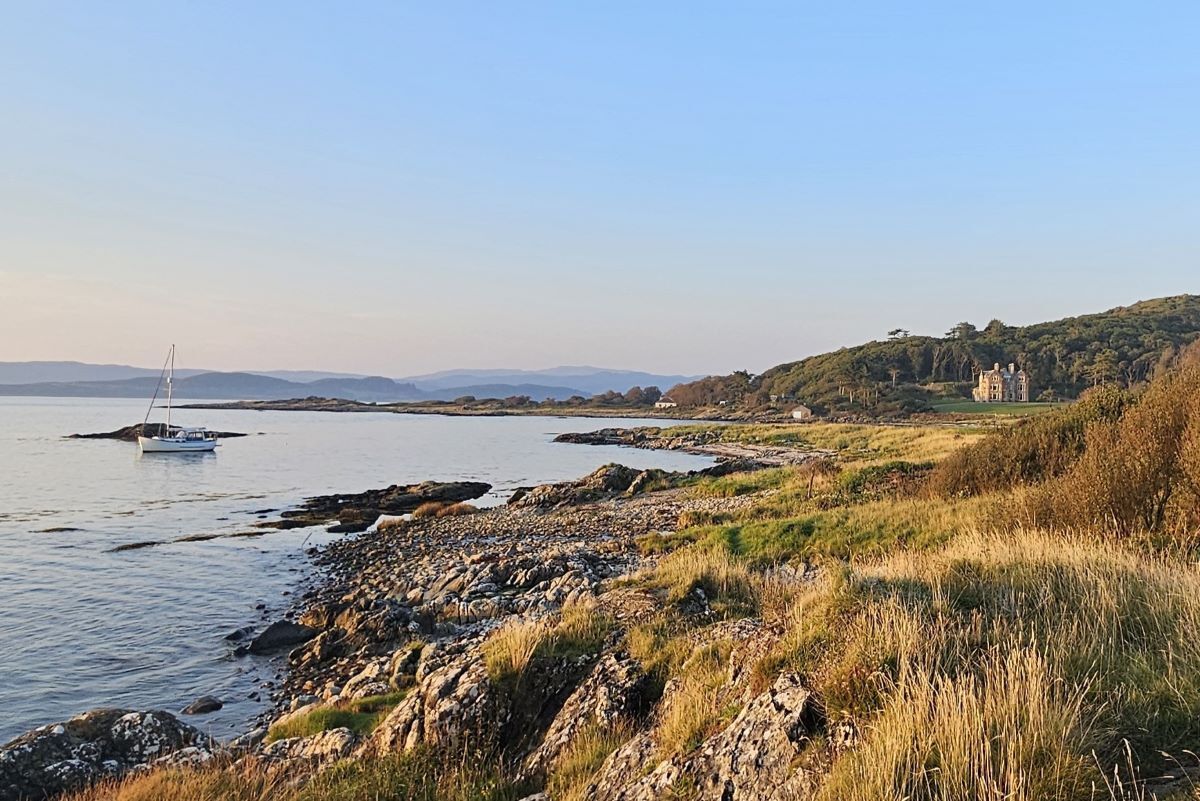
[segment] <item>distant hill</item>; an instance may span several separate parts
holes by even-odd
[[[768,404],[772,395],[814,407],[819,411],[904,412],[923,410],[936,395],[967,396],[974,374],[997,363],[1019,365],[1029,373],[1034,396],[1075,397],[1088,387],[1100,383],[1135,384],[1148,378],[1181,348],[1200,338],[1200,295],[1183,295],[1145,301],[1099,313],[1025,326],[1009,326],[995,319],[980,329],[966,322],[957,324],[944,337],[914,336],[898,330],[888,339],[842,349],[774,367],[755,377],[743,372],[673,386],[667,394],[682,406],[709,406],[723,400],[748,406]]]
[[[181,400],[270,400],[314,396],[333,397],[366,402],[452,400],[465,396],[480,398],[503,398],[523,395],[538,400],[549,398],[561,399],[588,394],[574,388],[539,384],[474,384],[438,390],[423,390],[408,382],[398,382],[385,377],[331,378],[308,382],[295,382],[258,374],[208,372],[175,379],[174,396]],[[44,382],[0,385],[0,395],[62,397],[112,397],[149,398],[159,377],[155,375],[106,381]]]
[[[0,362],[0,385],[43,383],[70,383],[96,381],[117,381],[141,377],[158,377],[161,367],[147,368],[113,364],[92,364],[75,361],[28,361],[24,362]],[[328,378],[363,378],[360,374],[296,370],[279,370],[275,371],[244,371],[253,374],[300,382],[308,382]],[[206,373],[221,372],[205,369],[176,369],[175,374],[180,378]]]
[[[582,367],[561,367],[544,370],[451,370],[429,375],[398,379],[316,371],[258,371],[226,372],[203,370],[176,370],[176,392],[183,399],[265,400],[316,395],[366,401],[450,400],[469,395],[479,398],[501,398],[526,395],[538,401],[549,397],[560,401],[573,396],[588,397],[610,391],[623,392],[633,386],[669,386],[695,377]],[[95,397],[142,397],[150,394],[161,370],[120,365],[97,365],[74,362],[0,362],[0,395]]]
[[[586,396],[612,391],[624,391],[634,386],[663,388],[694,380],[700,376],[654,374],[643,372],[587,367],[565,366],[540,370],[493,369],[474,370],[460,369],[403,378],[398,380],[409,382],[424,390],[438,390],[475,385],[553,385],[574,388],[574,393]]]
[[[0,362],[0,384],[20,384],[54,382],[103,381],[116,381],[139,377],[160,375],[160,368],[142,368],[125,365],[105,364],[90,364],[74,361],[31,361],[29,362]],[[200,370],[178,370],[177,376],[192,375],[208,371]]]

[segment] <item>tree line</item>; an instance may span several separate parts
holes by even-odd
[[[741,372],[674,387],[667,394],[682,406],[710,405],[721,400],[753,405],[791,399],[829,411],[873,402],[886,410],[917,411],[928,406],[930,388],[942,394],[965,396],[981,370],[1013,362],[1027,372],[1036,399],[1074,398],[1090,387],[1111,384],[1128,388],[1146,382],[1175,362],[1181,349],[1200,337],[1200,296],[1186,295],[1146,301],[1100,313],[1026,326],[1010,326],[995,318],[981,329],[968,322],[957,323],[943,337],[917,336],[902,328],[891,329],[885,339],[776,366],[757,376]],[[847,400],[853,394],[863,402]]]

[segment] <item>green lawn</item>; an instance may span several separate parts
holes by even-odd
[[[1031,402],[1027,403],[978,403],[971,401],[964,400],[960,401],[948,401],[936,402],[932,404],[935,411],[943,413],[966,414],[982,414],[1016,416],[1036,414],[1062,407],[1062,403]]]

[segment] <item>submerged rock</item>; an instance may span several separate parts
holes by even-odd
[[[307,626],[284,620],[280,620],[272,623],[262,632],[251,640],[248,647],[249,654],[262,654],[269,653],[306,642],[318,634],[317,630]]]
[[[103,778],[117,777],[140,767],[169,762],[202,762],[212,757],[214,745],[208,736],[164,711],[136,711],[120,709],[96,709],[60,723],[42,727],[22,735],[0,748],[0,801],[47,797],[80,788]]]
[[[210,695],[205,695],[198,698],[182,710],[180,714],[193,715],[205,714],[220,710],[224,705],[220,699]]]

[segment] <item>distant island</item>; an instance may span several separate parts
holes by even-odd
[[[614,392],[624,394],[635,388],[655,389],[695,380],[698,376],[656,374],[637,371],[584,367],[561,367],[542,370],[455,370],[396,379],[386,377],[300,371],[235,372],[176,370],[175,396],[193,400],[267,400],[315,396],[340,398],[370,403],[449,401],[466,397],[499,399],[524,396],[539,400],[584,400]],[[74,362],[0,362],[0,396],[148,398],[153,392],[160,370],[116,365],[91,365]]]

